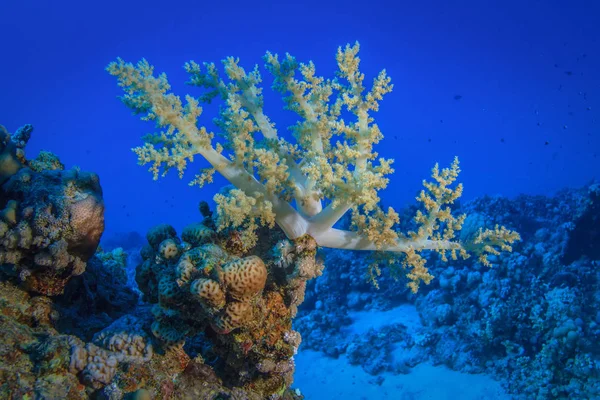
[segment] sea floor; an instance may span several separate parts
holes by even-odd
[[[335,359],[330,358],[319,352],[309,350],[301,351],[296,355],[296,370],[294,387],[299,389],[307,400],[350,399],[363,400],[381,399],[416,400],[420,399],[441,400],[449,399],[474,400],[506,400],[510,399],[498,382],[486,375],[460,373],[443,366],[437,366],[427,363],[421,363],[407,374],[395,375],[387,372],[380,375],[383,379],[368,374],[359,366],[350,365],[345,355]],[[358,312],[351,314],[354,322],[348,329],[349,333],[361,333],[372,327],[380,327],[386,324],[400,322],[409,327],[409,331],[420,324],[417,313],[413,306],[406,305],[384,312]]]

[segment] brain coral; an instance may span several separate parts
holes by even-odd
[[[219,310],[225,306],[226,299],[225,295],[218,282],[211,279],[205,279],[201,278],[194,281],[191,286],[190,290],[192,294],[197,295],[200,299],[201,304],[209,311],[215,310]]]
[[[232,302],[227,304],[225,309],[217,319],[214,328],[221,333],[228,333],[237,328],[243,326],[245,322],[249,321],[252,317],[252,306],[246,302]]]
[[[234,298],[239,300],[243,300],[251,298],[261,292],[265,285],[267,277],[267,270],[262,260],[256,256],[250,256],[245,258],[228,263],[223,269],[220,278],[222,282],[227,288],[227,292]]]
[[[160,256],[166,260],[169,260],[174,258],[178,255],[179,251],[178,244],[174,239],[170,238],[162,241],[159,246],[158,252]]]
[[[69,206],[70,221],[70,225],[72,232],[71,242],[72,248],[76,248],[87,258],[91,257],[94,253],[104,229],[104,205],[101,197],[90,193],[82,193],[81,199],[77,201]]]
[[[141,362],[148,361],[152,358],[153,350],[150,340],[144,331],[142,321],[131,315],[127,315],[112,323],[112,324],[94,335],[94,344],[114,353],[118,361],[133,362]]]
[[[165,241],[164,240],[172,238],[178,240],[176,230],[170,225],[166,224],[162,224],[154,227],[149,230],[146,236],[149,244],[154,251],[158,251],[158,248],[161,242]]]
[[[218,266],[230,260],[232,257],[215,244],[206,244],[199,247],[192,248],[184,253],[180,258],[176,268],[177,284],[182,287],[197,278],[207,276]]]
[[[182,240],[190,244],[194,247],[213,242],[216,236],[215,231],[211,229],[205,225],[201,223],[195,223],[187,226],[183,229],[182,234]]]

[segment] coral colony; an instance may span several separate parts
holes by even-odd
[[[308,234],[319,246],[339,249],[385,251],[405,253],[402,262],[407,269],[411,287],[416,292],[421,281],[428,282],[432,279],[419,252],[423,250],[438,251],[444,258],[448,252],[453,259],[467,257],[470,250],[486,262],[486,254],[499,254],[498,249],[511,251],[510,244],[519,239],[518,234],[501,227],[480,231],[464,243],[454,240],[466,217],[452,215],[450,206],[462,195],[462,184],[452,187],[460,171],[457,158],[448,169],[440,170],[436,164],[432,172],[433,182],[424,182],[425,188],[418,197],[424,208],[415,217],[419,229],[403,234],[393,229],[400,219],[393,208],[381,210],[378,192],[388,185],[392,161],[380,158],[372,148],[384,138],[371,114],[379,110],[379,103],[392,89],[391,80],[384,70],[375,78],[370,92],[363,86],[364,76],[359,70],[358,44],[338,49],[336,58],[339,69],[334,80],[318,77],[313,63],[301,64],[288,54],[282,59],[268,52],[264,58],[266,68],[274,77],[273,88],[284,95],[286,107],[301,118],[292,128],[297,143],[291,143],[279,135],[276,126],[263,112],[262,79],[257,66],[248,74],[232,56],[222,62],[227,80],[221,78],[214,64],[189,62],[184,67],[190,75],[189,84],[206,90],[200,101],[221,98],[224,102],[217,124],[224,138],[224,143],[217,142],[214,134],[197,125],[202,112],[199,100],[187,95],[185,105],[179,97],[169,92],[170,87],[164,74],[154,77],[152,66],[144,59],[135,66],[120,59],[108,66],[108,72],[117,77],[125,92],[122,101],[135,112],[144,115],[143,119],[155,121],[161,132],[145,136],[145,145],[134,149],[141,165],[150,163],[154,179],[175,167],[181,176],[194,157],[200,155],[211,165],[191,182],[200,186],[211,181],[215,171],[225,177],[235,188],[216,197],[219,228],[241,228],[249,247],[256,243],[255,229],[259,226],[279,226],[291,241]],[[334,229],[334,225],[351,209],[353,230]],[[350,122],[342,118],[343,110],[353,115]]]

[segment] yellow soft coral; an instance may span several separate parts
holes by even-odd
[[[155,121],[160,132],[145,136],[145,144],[134,149],[140,164],[149,164],[155,179],[175,167],[181,177],[190,162],[199,154],[210,164],[191,183],[201,185],[212,182],[213,174],[217,171],[236,188],[216,196],[220,228],[242,228],[250,248],[256,241],[255,231],[260,225],[272,227],[276,222],[291,240],[309,234],[320,246],[347,249],[386,251],[405,254],[402,264],[409,269],[410,286],[415,292],[421,281],[428,283],[431,278],[419,253],[423,250],[437,250],[445,261],[447,255],[467,257],[467,250],[478,253],[482,262],[488,262],[484,255],[508,249],[519,234],[506,230],[484,231],[471,243],[455,241],[455,233],[460,230],[465,217],[452,215],[450,206],[462,193],[462,184],[454,185],[459,172],[457,158],[448,169],[433,168],[433,182],[424,182],[425,189],[417,199],[424,207],[415,217],[419,230],[404,235],[397,232],[398,214],[392,207],[385,211],[380,208],[379,191],[388,186],[393,160],[379,158],[373,147],[384,138],[371,113],[379,111],[379,102],[394,88],[384,69],[374,80],[369,91],[365,86],[365,76],[359,70],[359,48],[357,44],[338,48],[336,56],[338,70],[334,79],[326,79],[317,75],[313,62],[303,64],[287,53],[283,58],[269,52],[264,56],[265,67],[274,78],[273,89],[284,95],[285,107],[298,115],[299,119],[291,128],[296,140],[292,143],[279,135],[276,126],[263,111],[262,79],[258,65],[248,73],[233,56],[223,60],[224,77],[214,64],[189,62],[184,65],[190,76],[189,84],[205,90],[199,98],[186,96],[185,101],[171,93],[165,74],[154,76],[152,67],[145,59],[134,65],[118,59],[107,67],[108,72],[116,77],[124,91],[123,102],[146,119]],[[209,102],[218,98],[225,103],[216,122],[222,142],[215,140],[217,136],[197,123],[202,111],[199,102]],[[351,209],[353,231],[334,229],[334,224]],[[350,120],[342,118],[342,114],[352,116]]]
[[[502,226],[497,225],[492,229],[486,229],[480,228],[477,234],[471,242],[466,243],[464,247],[468,250],[477,254],[481,263],[486,266],[491,266],[491,264],[487,257],[489,255],[500,255],[501,250],[502,251],[512,252],[512,248],[511,244],[521,239],[517,232],[511,231]]]

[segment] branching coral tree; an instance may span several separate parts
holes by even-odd
[[[211,167],[201,171],[190,184],[201,185],[212,181],[215,171],[225,177],[236,188],[215,196],[220,226],[245,229],[248,242],[256,239],[253,233],[259,225],[279,226],[291,240],[309,234],[320,246],[343,249],[384,251],[405,253],[403,264],[409,268],[410,287],[416,292],[420,281],[428,282],[432,279],[419,252],[423,250],[439,251],[445,260],[446,255],[467,257],[468,250],[477,253],[483,262],[487,262],[486,254],[510,249],[510,244],[519,238],[518,234],[501,227],[471,235],[468,244],[455,239],[456,232],[461,229],[465,216],[452,216],[450,206],[462,193],[462,184],[455,184],[459,171],[457,158],[446,170],[435,166],[432,172],[433,182],[424,182],[425,188],[417,199],[424,209],[414,217],[419,226],[417,232],[399,233],[394,229],[400,218],[394,208],[382,209],[378,192],[388,186],[392,160],[379,158],[373,147],[384,137],[371,114],[379,110],[379,103],[393,86],[385,70],[381,71],[368,91],[364,85],[364,75],[359,71],[358,44],[338,49],[336,57],[338,70],[334,80],[317,76],[314,63],[301,64],[288,54],[284,57],[269,53],[264,56],[265,67],[274,78],[273,89],[284,95],[285,108],[296,113],[299,119],[292,128],[295,144],[279,135],[275,125],[263,112],[262,80],[258,65],[249,73],[239,65],[239,60],[231,57],[223,60],[225,78],[212,63],[198,64],[192,61],[184,65],[190,77],[188,84],[205,89],[200,97],[185,96],[185,101],[172,93],[165,73],[155,77],[153,68],[145,59],[134,65],[118,59],[107,67],[107,71],[117,78],[125,93],[121,100],[145,120],[155,121],[161,131],[144,137],[145,145],[133,149],[141,165],[149,164],[155,179],[175,167],[181,178],[189,162],[199,155],[207,160]],[[198,123],[202,113],[201,102],[209,102],[218,98],[224,102],[216,122],[221,140]],[[352,230],[337,230],[334,226],[347,211],[352,211]],[[342,116],[353,116],[350,122]]]

